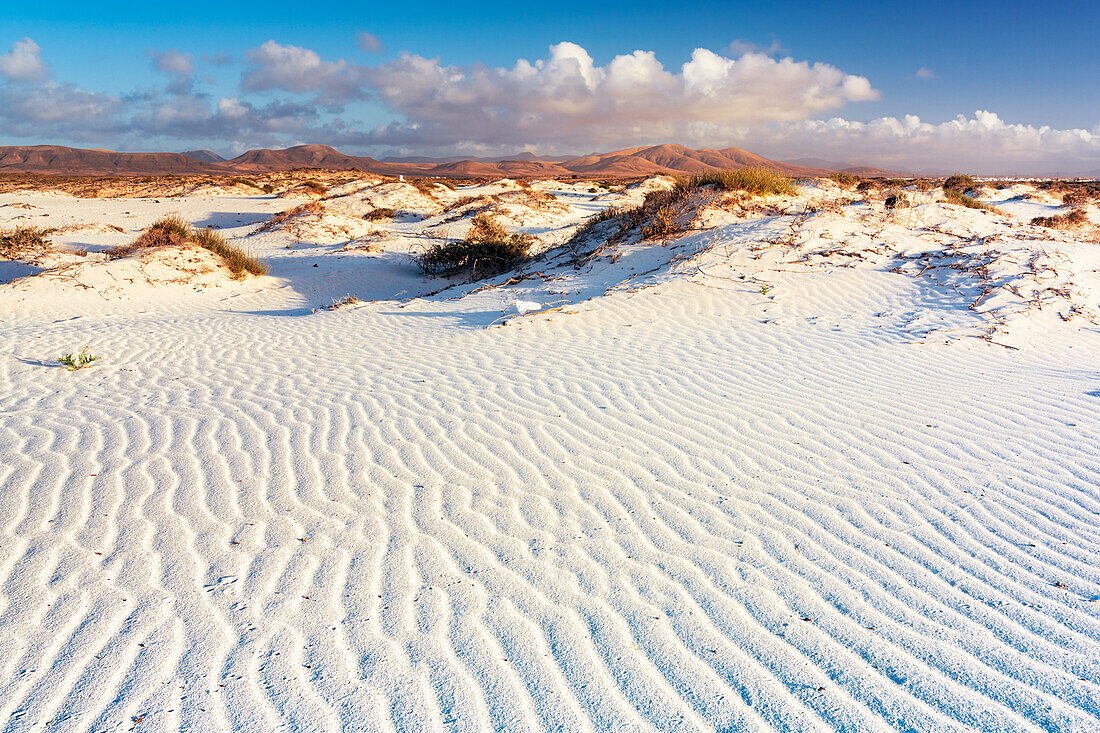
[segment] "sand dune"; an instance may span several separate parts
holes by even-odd
[[[991,213],[938,203],[932,191],[902,212],[820,181],[791,196],[704,206],[683,235],[645,240],[631,234],[580,264],[559,248],[519,272],[478,284],[424,279],[406,257],[427,242],[462,236],[469,216],[446,205],[464,196],[529,213],[524,228],[553,243],[566,239],[587,216],[669,184],[654,180],[616,190],[538,182],[559,204],[540,209],[506,182],[427,196],[412,186],[366,182],[332,190],[319,217],[358,217],[385,202],[406,215],[370,223],[382,251],[356,250],[357,233],[308,241],[264,221],[302,202],[261,196],[109,201],[3,194],[39,209],[0,207],[0,226],[56,220],[126,224],[124,234],[93,229],[56,236],[57,247],[111,247],[171,210],[267,257],[271,275],[199,289],[146,283],[110,300],[91,291],[74,306],[32,275],[0,286],[0,715],[3,730],[347,730],[1094,731],[1100,724],[1100,400],[1096,246],[1085,232],[1048,232],[1027,224],[1030,208]],[[54,357],[86,344],[103,360],[79,373],[57,368]],[[974,303],[988,280],[1022,296]],[[559,309],[516,316],[516,300]],[[330,311],[321,307],[349,294],[363,302]],[[1031,256],[1062,259],[1052,275]]]

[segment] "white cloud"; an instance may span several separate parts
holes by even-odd
[[[551,47],[549,58],[532,63],[520,58],[511,68],[443,66],[440,61],[406,53],[390,62],[367,69],[365,79],[388,107],[404,116],[408,124],[399,131],[390,125],[375,132],[381,143],[393,136],[405,139],[419,137],[426,143],[497,143],[524,144],[553,141],[572,146],[686,137],[699,124],[730,126],[774,120],[797,120],[856,101],[878,99],[878,93],[864,77],[849,75],[829,65],[773,58],[750,52],[735,60],[701,48],[677,71],[666,70],[653,53],[645,50],[617,56],[605,66],[598,66],[582,47],[565,41]]]
[[[290,45],[285,45],[269,40],[259,47],[246,52],[246,58],[252,65],[242,75],[242,90],[247,91],[266,91],[279,90],[300,93],[316,94],[327,102],[350,100],[364,95],[361,82],[365,67],[354,65],[342,60],[335,62],[323,61],[317,53],[309,49]]]
[[[49,76],[49,69],[41,57],[39,45],[29,38],[14,42],[11,50],[0,56],[0,76],[12,81],[26,82],[45,81]]]
[[[170,49],[164,52],[159,52],[150,48],[149,54],[156,69],[166,73],[182,75],[191,75],[194,70],[194,55],[190,53],[182,53],[174,49]]]
[[[381,52],[383,47],[380,39],[376,35],[363,31],[359,31],[356,35],[357,44],[362,51],[370,53],[377,53]]]
[[[915,73],[915,77],[922,79],[936,79],[936,74],[932,70],[926,67],[920,67]]]
[[[995,174],[1012,172],[1035,173],[1076,172],[1100,166],[1100,125],[1093,129],[1062,129],[1004,122],[996,113],[979,110],[971,117],[962,116],[940,123],[928,123],[913,115],[880,118],[867,122],[856,122],[840,118],[809,120],[744,130],[738,141],[766,154],[782,154],[785,158],[806,155],[850,159],[882,166],[917,171],[933,169]]]
[[[750,41],[743,39],[736,39],[728,44],[728,51],[731,56],[735,57],[739,57],[749,53],[760,53],[771,56],[786,53],[787,49],[783,47],[779,40],[775,38],[766,46]]]

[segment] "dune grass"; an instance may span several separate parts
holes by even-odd
[[[488,276],[510,269],[529,257],[530,250],[536,241],[533,236],[518,232],[508,233],[503,225],[485,214],[479,214],[471,220],[471,227],[464,240],[437,244],[413,258],[420,269],[429,276],[450,276],[468,272],[474,276]]]
[[[49,244],[48,236],[58,230],[53,228],[18,226],[10,231],[0,231],[0,256],[10,259],[15,259],[22,256],[45,249]]]
[[[997,208],[991,205],[972,198],[961,191],[956,189],[945,189],[945,202],[951,204],[963,206],[974,209],[997,212]]]
[[[192,227],[178,214],[171,214],[160,218],[142,232],[133,243],[115,248],[110,255],[112,259],[127,256],[139,250],[169,246],[179,246],[189,243],[200,246],[219,256],[235,279],[240,279],[247,274],[262,275],[267,273],[269,267],[263,260],[252,255],[242,248],[232,244],[221,234],[209,228],[197,230]]]
[[[87,345],[79,352],[75,353],[71,352],[58,357],[58,362],[67,367],[68,371],[75,371],[90,367],[102,357],[89,354]]]
[[[791,195],[797,192],[791,179],[772,170],[764,168],[747,168],[743,169],[724,170],[705,173],[685,178],[678,178],[674,190],[684,192],[709,185],[717,190],[742,191],[756,195]]]

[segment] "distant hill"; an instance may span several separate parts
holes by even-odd
[[[523,153],[510,157],[458,158],[443,159],[416,157],[377,159],[371,157],[348,155],[326,145],[303,145],[282,149],[253,149],[227,161],[208,149],[182,153],[129,153],[46,145],[0,147],[0,172],[24,172],[63,175],[157,175],[244,174],[310,168],[360,171],[390,175],[458,177],[627,177],[651,175],[660,172],[687,175],[727,169],[762,167],[795,177],[822,176],[837,168],[771,160],[738,148],[696,150],[672,143],[564,158]],[[870,176],[892,174],[873,167],[847,167],[849,172]]]
[[[17,172],[51,173],[61,175],[151,175],[220,173],[231,172],[224,168],[224,164],[202,162],[181,153],[127,153],[96,149],[80,149],[48,145],[0,147],[0,172]]]
[[[210,163],[223,162],[227,160],[213,151],[204,149],[205,150],[200,150],[186,151],[181,154],[199,161]]]

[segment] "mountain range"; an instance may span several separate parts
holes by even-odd
[[[674,143],[562,158],[537,156],[527,153],[509,157],[482,158],[468,157],[433,158],[419,157],[376,159],[371,157],[348,155],[326,145],[303,145],[282,149],[254,149],[228,160],[207,149],[180,153],[131,153],[47,145],[0,147],[0,173],[32,173],[76,176],[143,175],[253,174],[307,168],[354,170],[387,175],[458,177],[633,177],[658,173],[695,174],[724,169],[768,168],[789,176],[816,176],[839,170],[865,176],[897,175],[868,166],[837,167],[773,161],[738,148],[696,150]]]

